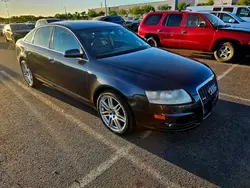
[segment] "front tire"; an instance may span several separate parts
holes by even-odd
[[[100,117],[105,126],[110,130],[116,134],[121,135],[131,132],[134,123],[133,116],[132,112],[128,103],[128,102],[121,97],[116,93],[112,91],[107,91],[100,94],[97,100],[97,109]]]
[[[229,42],[223,42],[225,43],[220,43],[217,47],[215,53],[214,51],[214,56],[217,61],[222,62],[227,62],[231,61],[236,58],[236,50],[235,46],[236,47],[233,43]]]
[[[29,87],[33,87],[34,88],[42,84],[42,83],[35,78],[31,70],[26,62],[27,61],[22,60],[20,63],[22,73],[24,78],[26,82]]]
[[[149,37],[147,40],[148,44],[153,47],[160,47],[160,41],[155,37]]]

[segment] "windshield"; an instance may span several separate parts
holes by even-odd
[[[230,13],[228,14],[236,20],[240,22],[246,22],[246,21],[234,14]]]
[[[207,13],[205,14],[204,15],[214,27],[226,27],[227,25],[220,19],[216,16],[212,14]]]
[[[10,25],[10,26],[13,31],[22,30],[27,30],[30,28],[25,24],[17,24],[13,25],[14,24]]]
[[[150,47],[146,42],[133,33],[122,27],[108,27],[104,28],[84,29],[76,31],[79,37],[84,43],[87,47],[89,49],[93,52],[91,53],[94,54],[96,58],[101,58],[115,56],[133,52],[145,49]]]

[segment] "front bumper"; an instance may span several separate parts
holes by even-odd
[[[217,102],[218,101],[219,93],[217,82],[215,78],[214,79],[215,83],[217,87],[217,89],[214,93],[210,98],[206,100],[202,100],[199,93],[199,89],[204,88],[205,84],[209,85],[208,81],[204,82],[204,84],[197,88],[197,95],[192,96],[194,101],[190,104],[180,105],[159,105],[146,103],[146,101],[144,98],[144,103],[141,101],[143,105],[141,110],[134,110],[133,109],[137,125],[148,128],[152,129],[172,131],[177,131],[186,130],[194,127],[200,125],[202,121],[208,117],[211,113]],[[155,117],[155,115],[161,117],[161,119]],[[213,80],[209,80],[210,83]]]

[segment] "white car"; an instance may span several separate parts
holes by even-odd
[[[250,22],[248,22],[244,20],[232,13],[223,11],[218,12],[214,11],[212,12],[210,12],[220,18],[221,20],[232,27],[241,28],[249,29],[250,31]]]

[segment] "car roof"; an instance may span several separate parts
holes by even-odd
[[[89,20],[87,21],[62,21],[48,24],[48,25],[61,26],[65,27],[72,30],[85,29],[91,28],[108,27],[113,26],[117,26],[119,25],[110,22],[96,21]]]

